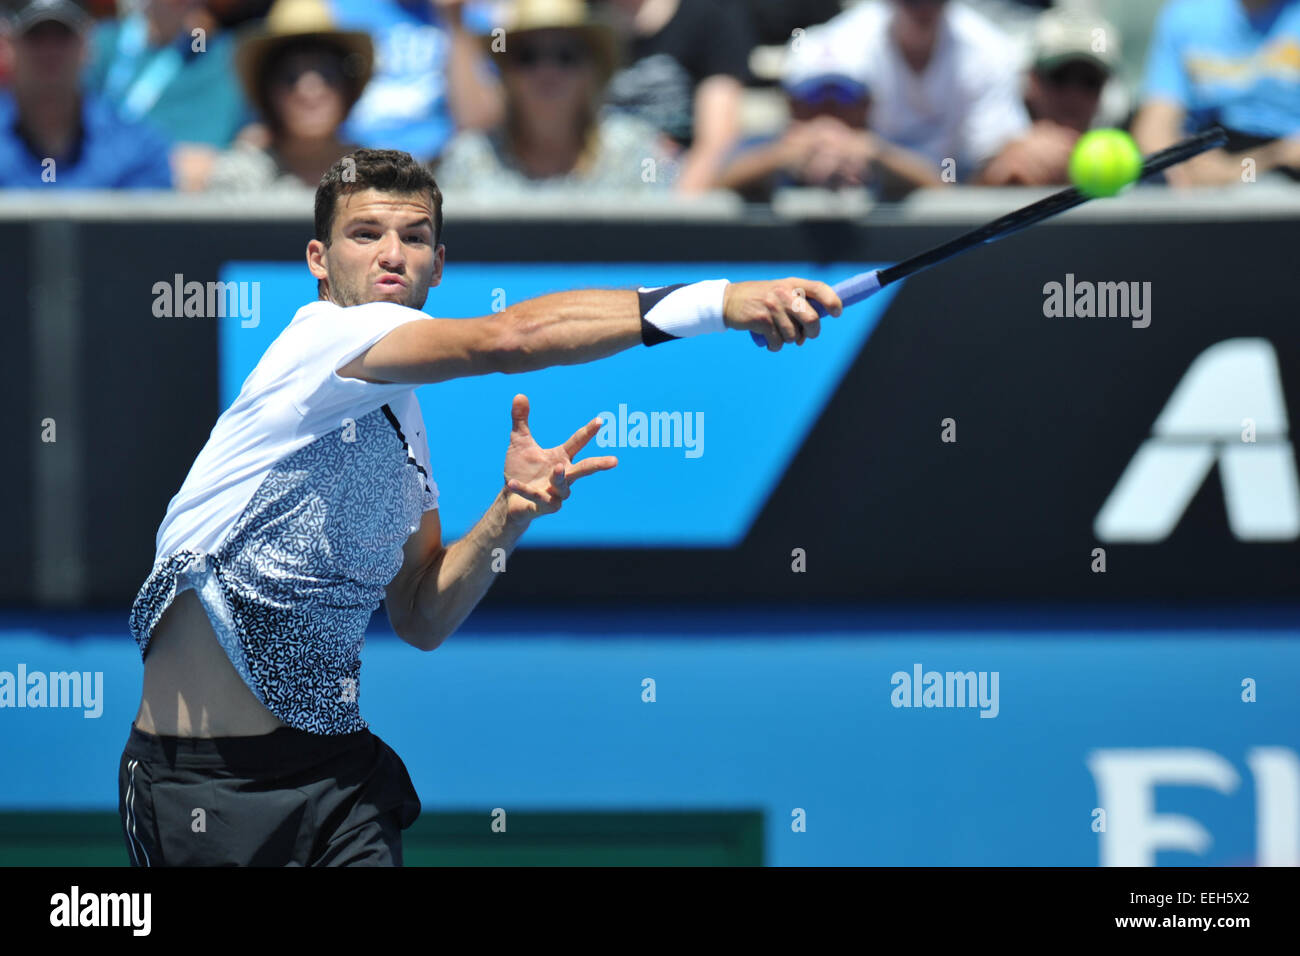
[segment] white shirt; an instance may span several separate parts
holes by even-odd
[[[403,563],[403,544],[418,528],[422,513],[438,507],[423,422],[412,384],[377,384],[339,376],[337,370],[400,325],[429,318],[422,312],[388,302],[347,308],[317,301],[299,310],[246,379],[235,402],[220,418],[158,529],[155,564],[131,608],[130,629],[144,657],[155,625],[179,592],[193,588],[225,653],[257,699],[288,726],[317,734],[347,734],[367,728],[359,710],[360,659],[367,623]]]
[[[420,408],[411,384],[379,385],[337,375],[336,370],[361,354],[395,328],[407,322],[429,318],[424,312],[393,303],[379,302],[346,308],[322,300],[302,307],[245,380],[235,401],[218,419],[207,442],[169,506],[156,535],[155,562],[183,548],[205,552],[213,550],[231,528],[271,466],[296,450],[386,404],[390,405],[418,463],[430,474],[427,438]],[[430,477],[431,508],[437,507],[437,487]]]
[[[869,127],[887,140],[926,156],[939,167],[947,160],[955,160],[957,181],[967,181],[1006,144],[1026,132],[1031,124],[1020,95],[1019,67],[1023,57],[1017,46],[988,19],[961,3],[951,2],[944,7],[934,51],[924,71],[917,75],[905,61],[888,31],[896,10],[884,0],[867,0],[808,32],[815,49],[823,49],[835,72],[846,72],[867,85],[871,100]]]

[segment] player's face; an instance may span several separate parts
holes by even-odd
[[[330,247],[313,241],[309,248],[309,262],[313,264],[313,248],[319,256],[319,268],[324,270],[330,300],[344,307],[379,301],[388,301],[418,309],[424,305],[429,289],[440,282],[446,247],[434,245],[434,210],[426,194],[397,194],[368,189],[339,197]]]

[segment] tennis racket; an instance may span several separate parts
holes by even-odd
[[[977,246],[991,243],[1086,202],[1091,198],[1073,186],[1016,210],[940,245],[889,267],[860,273],[842,281],[833,287],[845,308],[864,300],[886,286],[959,255]],[[1144,158],[1139,181],[1227,142],[1227,134],[1222,127],[1216,126]],[[809,304],[820,317],[826,317],[826,310],[819,302],[809,300]],[[766,339],[755,332],[750,332],[756,345],[766,347]]]

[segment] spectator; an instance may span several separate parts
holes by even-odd
[[[593,22],[581,0],[518,0],[504,53],[497,55],[506,91],[506,122],[488,133],[468,131],[457,134],[438,169],[438,180],[447,195],[478,194],[492,196],[540,188],[582,192],[639,192],[665,183],[662,166],[669,156],[653,151],[657,131],[634,117],[617,114],[600,115],[601,97],[616,62],[616,39],[607,26]]]
[[[962,4],[950,4],[943,0],[870,0],[848,10],[815,30],[826,31],[836,45],[843,44],[854,51],[853,71],[871,91],[870,127],[884,140],[927,158],[941,182],[971,182],[999,152],[1029,129],[1028,115],[1020,98],[1015,47],[990,21]]]
[[[96,29],[92,61],[87,76],[89,86],[128,120],[150,122],[172,142],[171,158],[178,186],[184,190],[200,187],[218,151],[230,143],[248,116],[235,79],[232,61],[233,42],[228,34],[211,32],[212,22],[199,0],[145,0],[141,8],[116,20],[104,22]]]
[[[457,129],[490,129],[502,121],[504,106],[503,94],[478,37],[469,27],[491,27],[484,4],[468,4],[458,0],[331,0],[331,8],[340,27],[367,31],[375,41],[377,53],[374,76],[343,129],[345,136],[369,147],[403,150],[424,162],[438,157]]]
[[[690,194],[717,187],[719,172],[738,141],[743,84],[749,79],[748,56],[756,42],[748,12],[737,0],[608,0],[607,6],[627,48],[627,66],[612,79],[607,97],[612,107],[632,113],[655,126],[667,137],[666,145],[678,152],[677,189]]]
[[[1100,108],[1102,91],[1120,63],[1119,38],[1113,26],[1097,17],[1050,9],[1040,15],[1034,29],[1030,66],[1025,75],[1024,100],[1033,124],[1028,133],[1002,151],[985,169],[978,180],[985,185],[1062,185],[1068,182],[1068,159],[1079,136],[1092,127]]]
[[[917,186],[940,185],[937,169],[924,157],[890,143],[866,127],[871,98],[866,85],[856,77],[857,48],[844,39],[814,31],[791,42],[782,81],[791,118],[783,134],[740,151],[724,168],[721,185],[738,190],[748,200],[767,201],[775,189],[788,186],[811,186],[831,188],[870,186],[879,198],[898,198]]]
[[[0,91],[0,188],[168,188],[173,184],[166,157],[166,141],[148,126],[120,119],[107,105],[82,90],[80,79],[87,51],[86,34],[92,23],[82,9],[70,0],[32,0],[16,14],[13,24],[13,71],[11,91]]]
[[[271,8],[263,30],[242,39],[235,57],[239,76],[249,101],[255,104],[271,138],[265,147],[242,140],[218,158],[207,187],[210,191],[243,192],[282,189],[290,191],[314,190],[325,172],[341,157],[357,147],[339,137],[340,128],[368,81],[373,63],[373,45],[367,33],[337,30],[325,2],[309,3],[281,0]]]
[[[1166,181],[1175,186],[1210,185],[1243,181],[1248,171],[1256,175],[1276,169],[1300,179],[1300,0],[1172,0],[1159,15],[1149,55],[1143,102],[1133,124],[1134,136],[1145,153],[1162,149],[1186,135],[1218,123],[1230,133],[1226,148],[1212,151],[1165,171]]]

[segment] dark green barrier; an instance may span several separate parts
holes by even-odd
[[[574,812],[566,813],[511,811],[505,833],[493,833],[486,813],[449,813],[425,811],[411,828],[404,831],[403,852],[407,866],[763,866],[763,818],[761,812],[661,812],[631,813]],[[101,813],[0,813],[0,866],[127,866],[129,861],[117,815]]]

